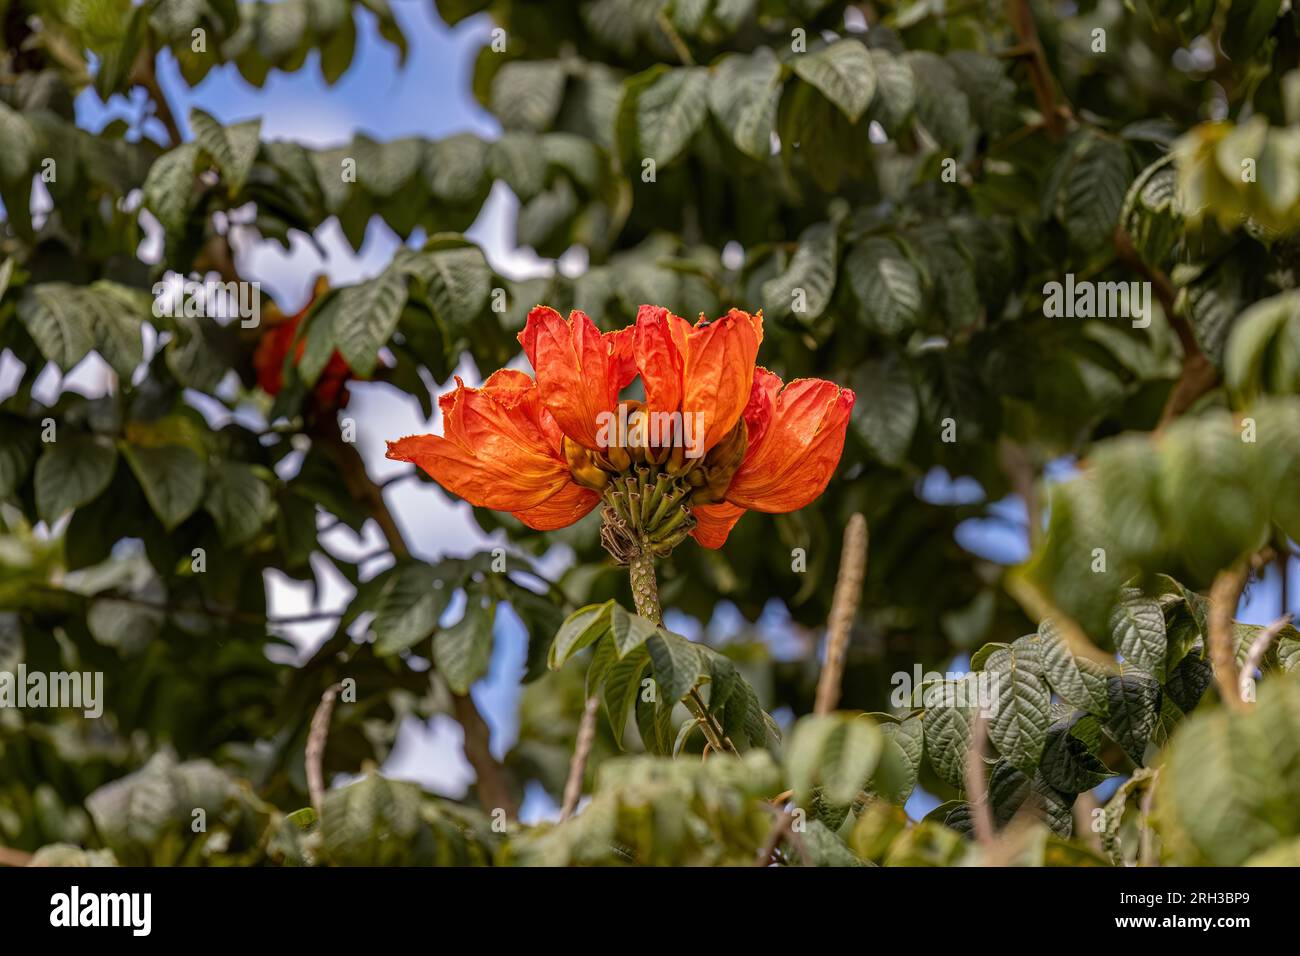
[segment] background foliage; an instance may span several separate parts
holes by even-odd
[[[1296,862],[1300,824],[1300,693],[1292,676],[1300,635],[1283,628],[1263,659],[1259,704],[1227,707],[1212,684],[1210,587],[1228,571],[1286,567],[1300,533],[1300,245],[1300,11],[1281,0],[840,3],[833,0],[438,0],[447,23],[484,13],[503,31],[476,58],[471,91],[502,127],[498,138],[355,140],[331,150],[261,139],[258,120],[226,126],[196,109],[184,142],[155,76],[156,58],[173,56],[188,84],[229,62],[254,86],[275,70],[318,69],[332,83],[350,67],[360,17],[404,56],[406,43],[386,0],[0,0],[0,344],[12,383],[0,408],[0,668],[102,670],[108,691],[104,718],[0,708],[0,844],[47,861],[146,863],[736,863],[762,856],[785,789],[808,817],[772,858],[834,864]],[[586,310],[604,329],[625,325],[644,301],[687,315],[763,308],[767,367],[851,384],[859,396],[843,460],[827,494],[801,513],[744,517],[721,552],[683,546],[659,569],[663,604],[707,623],[724,601],[752,623],[776,600],[798,653],[775,656],[755,625],[707,649],[665,632],[619,630],[628,586],[600,549],[595,518],[544,537],[497,513],[476,512],[481,527],[509,536],[509,574],[495,573],[488,554],[415,561],[333,411],[309,397],[335,349],[355,373],[416,397],[431,418],[434,395],[467,353],[484,373],[513,360],[525,312],[537,302]],[[204,316],[154,317],[150,287],[165,271],[234,280],[232,221],[285,244],[334,218],[355,249],[376,217],[407,243],[379,276],[317,297],[275,400],[257,390],[252,358],[261,331]],[[462,803],[378,775],[403,717],[459,719],[479,784]],[[870,567],[848,650],[840,714],[795,720],[811,711],[843,527],[855,511],[871,526]],[[1004,706],[987,726],[986,799],[968,800],[972,712],[924,700],[890,706],[891,673],[944,669],[964,653],[975,670],[1003,673]],[[266,569],[311,582],[315,555],[358,587],[333,636],[301,662],[266,615]],[[469,690],[488,668],[495,615],[508,603],[530,637],[518,743],[496,762]],[[591,804],[564,825],[492,827],[493,809],[512,817],[528,781],[559,797],[587,687],[601,689],[606,712],[587,773]],[[498,181],[518,197],[517,241],[549,259],[580,248],[585,268],[521,282],[496,273],[465,232]],[[700,762],[682,710],[643,714],[626,689],[649,665],[660,683],[703,686],[748,753]],[[1122,320],[1045,318],[1044,285],[1069,273],[1095,281],[1150,281],[1158,314],[1146,329]],[[362,775],[310,810],[304,755],[311,716],[326,689],[350,677],[359,692],[335,707],[324,771]],[[95,135],[77,128],[72,97],[89,85],[102,97],[144,88],[168,138],[117,121]],[[1026,563],[1011,570],[958,544],[964,521],[1007,521],[1006,496],[1023,503]],[[39,401],[32,390],[47,364],[67,373],[93,351],[116,373],[108,395]],[[382,529],[395,563],[373,577],[317,541],[331,523]],[[550,582],[531,563],[561,542],[575,559]],[[918,784],[944,803],[920,821],[900,809]],[[604,624],[573,644],[573,611],[594,605]],[[976,839],[976,804],[990,808],[999,837]],[[155,222],[164,240],[158,262],[138,254]],[[974,494],[931,494],[943,474],[976,489]],[[1124,782],[1093,816],[1094,789],[1118,775]],[[1238,667],[1259,631],[1234,629]],[[1079,634],[1115,661],[1109,670],[1083,652]]]

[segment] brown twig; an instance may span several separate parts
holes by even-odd
[[[1263,658],[1273,641],[1292,620],[1292,614],[1286,613],[1263,629],[1252,643],[1242,666],[1238,679],[1238,687],[1241,699],[1247,702],[1253,702],[1253,697],[1248,696],[1253,684],[1255,671],[1260,668]]]
[[[1229,710],[1240,711],[1248,709],[1239,692],[1234,635],[1234,615],[1248,576],[1247,563],[1240,562],[1232,568],[1220,572],[1214,579],[1209,593],[1208,640],[1213,673],[1222,699]]]
[[[1007,5],[1008,18],[1016,34],[1020,47],[1026,52],[1031,81],[1047,133],[1054,140],[1059,139],[1064,129],[1056,100],[1053,79],[1028,0],[1008,0]]]
[[[141,58],[137,65],[133,79],[138,85],[143,86],[155,105],[156,115],[166,129],[171,141],[170,145],[177,146],[183,142],[183,136],[169,103],[158,81],[155,66],[155,55],[149,55]]]
[[[565,786],[561,814],[561,821],[569,819],[575,810],[581,794],[585,770],[595,736],[599,701],[599,695],[593,694],[586,702],[576,737],[575,749],[571,759],[568,775]]]
[[[987,738],[987,720],[982,712],[977,712],[973,725],[964,774],[964,780],[977,842],[986,849],[991,848],[997,840],[991,811],[988,801],[983,755]]]
[[[501,808],[509,819],[515,818],[518,808],[506,780],[504,769],[492,754],[490,748],[490,731],[469,694],[452,693],[454,715],[464,730],[464,754],[476,773],[480,802],[489,812]],[[336,422],[328,422],[314,437],[323,444],[325,450],[338,466],[345,485],[354,499],[361,502],[379,526],[396,561],[410,560],[410,552],[400,529],[386,504],[382,492],[369,477],[362,459],[353,445],[343,441]]]
[[[1134,247],[1130,235],[1120,226],[1115,231],[1115,244],[1120,261],[1151,283],[1153,291],[1162,308],[1166,318],[1178,337],[1183,353],[1181,374],[1168,396],[1156,429],[1157,433],[1192,406],[1199,398],[1213,389],[1219,383],[1219,373],[1202,351],[1189,320],[1176,307],[1176,292],[1169,278],[1160,270],[1149,266]]]
[[[1139,847],[1137,865],[1144,867],[1151,866],[1154,858],[1153,837],[1154,833],[1150,825],[1150,817],[1156,784],[1160,770],[1155,770],[1147,784],[1139,804],[1139,817],[1138,821],[1139,837]]]
[[[305,751],[306,776],[311,804],[319,816],[321,809],[325,787],[323,776],[323,757],[328,738],[330,722],[336,698],[342,687],[342,683],[335,683],[325,690],[311,720]]]
[[[848,522],[843,541],[840,565],[829,616],[826,654],[816,692],[814,712],[822,716],[834,710],[839,701],[847,647],[860,599],[867,566],[869,538],[867,524],[862,514],[854,513]]]
[[[1028,542],[1031,550],[1037,546],[1042,534],[1042,517],[1041,504],[1037,488],[1037,476],[1034,464],[1029,455],[1021,445],[1004,436],[998,441],[998,458],[1000,466],[1010,480],[1015,491],[1025,502],[1028,524]]]

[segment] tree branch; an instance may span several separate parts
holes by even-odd
[[[156,52],[141,58],[136,67],[136,71],[133,77],[134,82],[145,88],[155,106],[155,114],[168,132],[171,147],[183,143],[183,136],[169,103],[158,81],[155,68]]]
[[[841,560],[829,618],[825,661],[820,674],[815,699],[814,713],[821,715],[833,711],[839,701],[847,646],[861,596],[868,558],[868,526],[862,514],[854,513],[847,524],[842,545]]]
[[[1007,15],[1019,42],[1019,48],[1023,49],[1027,57],[1031,81],[1047,133],[1054,140],[1060,139],[1064,129],[1056,101],[1053,79],[1028,0],[1007,0]]]
[[[1202,396],[1216,387],[1219,381],[1219,373],[1200,348],[1189,320],[1175,308],[1176,294],[1171,281],[1163,272],[1148,265],[1137,252],[1128,233],[1121,227],[1116,228],[1115,243],[1119,259],[1150,283],[1168,321],[1178,337],[1183,350],[1182,371],[1168,397],[1156,429],[1157,433],[1182,414]]]
[[[516,817],[518,808],[507,782],[504,769],[492,754],[490,748],[490,730],[469,694],[452,693],[454,715],[464,730],[464,754],[476,773],[480,801],[488,812],[502,808],[510,820]],[[382,492],[369,477],[362,459],[354,446],[342,440],[336,421],[331,420],[315,436],[340,469],[345,485],[354,498],[362,503],[381,529],[392,553],[398,561],[410,560],[411,555],[401,531],[385,502]]]
[[[1248,709],[1239,692],[1235,648],[1233,618],[1247,579],[1247,564],[1240,561],[1235,567],[1220,572],[1215,578],[1210,589],[1209,628],[1208,641],[1213,672],[1222,700],[1229,709],[1239,712]]]
[[[599,700],[599,696],[594,694],[587,699],[577,733],[575,750],[571,760],[563,796],[563,802],[560,821],[568,820],[575,810],[581,794],[586,765],[595,737]]]
[[[1248,695],[1254,680],[1254,672],[1260,668],[1264,656],[1273,641],[1284,628],[1290,624],[1293,616],[1287,612],[1262,630],[1250,647],[1238,678],[1238,687],[1241,700],[1253,703],[1253,697]]]
[[[971,809],[975,835],[978,843],[987,850],[996,843],[996,834],[988,801],[983,754],[987,737],[987,720],[982,711],[977,711],[974,723],[964,773],[964,779],[968,803]]]
[[[305,751],[305,765],[309,796],[311,805],[319,816],[325,790],[322,767],[323,757],[328,737],[330,722],[337,695],[343,684],[335,683],[325,690],[311,720]]]

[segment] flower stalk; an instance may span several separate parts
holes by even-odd
[[[638,548],[629,556],[628,567],[634,603],[638,615],[659,627],[662,623],[662,611],[658,596],[653,554],[648,548]],[[697,720],[711,749],[715,752],[738,753],[737,749],[711,714],[697,688],[692,688],[683,702]]]

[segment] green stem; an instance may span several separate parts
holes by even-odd
[[[662,612],[659,600],[653,556],[648,547],[642,546],[629,559],[629,573],[634,602],[638,615],[658,626],[662,625]],[[712,749],[716,752],[737,752],[735,747],[727,738],[710,713],[697,689],[693,688],[682,701],[700,722],[703,731]]]
[[[634,602],[638,614],[657,626],[662,623],[662,613],[658,597],[657,586],[653,555],[645,548],[636,550],[629,562],[629,573]]]

